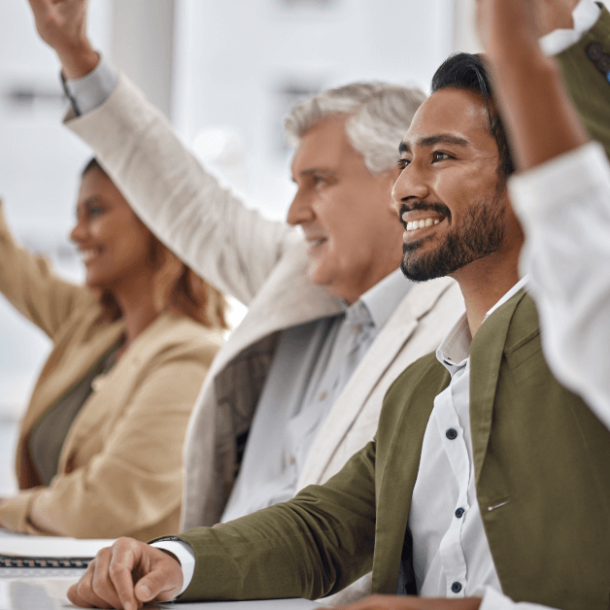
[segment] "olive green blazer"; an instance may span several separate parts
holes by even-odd
[[[532,301],[522,290],[492,315],[478,331],[471,345],[471,424],[478,499],[490,548],[504,593],[516,601],[527,601],[565,610],[607,610],[610,585],[610,432],[597,420],[583,401],[556,382],[542,356],[536,310]],[[426,427],[435,397],[451,381],[447,372],[432,354],[414,363],[398,378],[386,395],[376,438],[349,461],[344,469],[323,486],[309,486],[293,499],[215,529],[197,528],[180,536],[193,547],[197,558],[194,578],[183,599],[225,599],[300,597],[317,598],[336,592],[371,569],[373,593],[397,593],[401,559],[411,577],[411,542],[407,522]]]

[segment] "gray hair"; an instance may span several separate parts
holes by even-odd
[[[371,173],[380,173],[395,166],[398,159],[398,145],[410,126],[413,117],[417,109],[426,98],[426,94],[419,89],[393,84],[375,82],[371,83],[356,83],[324,91],[307,100],[296,105],[284,121],[284,126],[292,144],[297,145],[304,134],[325,119],[332,115],[350,115],[345,126],[347,137],[354,149],[362,154],[366,166]]]

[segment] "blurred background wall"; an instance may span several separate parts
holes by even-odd
[[[246,196],[248,203],[274,218],[284,218],[294,190],[289,177],[290,152],[282,132],[282,117],[294,103],[324,88],[362,79],[388,80],[426,87],[434,71],[445,57],[455,50],[478,51],[472,23],[473,0],[159,0],[90,0],[89,30],[96,47],[137,82],[170,119],[184,142],[228,184]],[[51,258],[58,273],[76,282],[82,279],[81,264],[67,237],[73,222],[79,172],[92,153],[63,127],[60,121],[67,107],[59,81],[59,66],[54,54],[37,38],[27,0],[0,0],[0,196],[8,223],[24,245]],[[17,314],[0,295],[0,497],[15,490],[12,465],[16,429],[33,384],[51,345],[46,337]],[[235,324],[245,312],[236,303],[232,319]]]

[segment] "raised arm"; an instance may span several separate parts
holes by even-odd
[[[568,29],[573,27],[571,11],[577,4],[577,0],[478,0],[479,30],[495,75],[495,84],[503,116],[511,133],[512,150],[519,170],[525,171],[584,144],[588,138],[564,85],[559,66],[555,60],[544,55],[538,41],[540,36],[556,28]]]
[[[530,288],[540,310],[543,345],[548,362],[559,379],[585,399],[599,418],[610,428],[610,380],[606,355],[610,331],[610,170],[602,148],[597,144],[586,144],[589,138],[578,117],[577,109],[593,137],[610,150],[610,78],[602,61],[610,52],[610,15],[604,8],[597,23],[581,41],[560,55],[561,65],[576,107],[571,103],[557,63],[542,54],[536,41],[539,31],[532,3],[526,0],[479,0],[479,27],[495,73],[502,113],[512,135],[511,141],[520,173],[510,183],[512,203],[524,226],[526,242],[521,262],[523,270],[531,275]],[[544,4],[552,8],[561,2],[545,0]]]
[[[66,124],[93,148],[99,160],[140,217],[159,238],[204,278],[221,290],[249,304],[288,247],[300,240],[300,236],[285,224],[269,221],[247,208],[227,190],[221,188],[216,179],[203,169],[175,135],[165,118],[149,104],[136,87],[121,75],[116,89],[98,108],[80,117],[70,114]],[[79,78],[91,73],[99,63],[99,56],[93,49],[86,35],[86,0],[30,0],[39,33],[44,40],[55,49],[61,61],[65,78]]]
[[[76,308],[90,302],[94,297],[87,289],[60,279],[53,273],[50,263],[43,257],[33,255],[18,244],[12,236],[3,216],[2,203],[0,200],[0,291],[9,302],[21,313],[40,328],[52,339]]]

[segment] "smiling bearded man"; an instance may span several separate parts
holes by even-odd
[[[506,212],[509,205],[507,194],[507,179],[514,171],[505,133],[498,116],[491,111],[490,93],[484,80],[479,80],[477,71],[479,64],[478,59],[464,57],[463,61],[435,74],[431,87],[433,93],[443,90],[455,89],[475,92],[483,99],[488,120],[488,130],[495,140],[501,158],[497,168],[497,183],[493,191],[485,195],[480,195],[478,181],[482,174],[475,174],[475,191],[468,206],[463,214],[464,220],[458,228],[453,221],[451,209],[440,200],[421,199],[416,195],[401,203],[399,211],[406,232],[404,236],[402,270],[405,276],[412,281],[421,282],[450,275],[471,262],[497,252],[502,246],[506,233]],[[462,151],[469,146],[469,141],[457,133],[445,133],[419,137],[413,145],[401,141],[399,149],[402,156],[399,167],[404,170],[411,162],[412,146],[433,151],[435,164],[456,158],[446,150]],[[460,172],[455,182],[450,184],[453,198],[456,191],[464,191],[464,175]],[[441,224],[442,238],[433,237],[439,232],[430,228]],[[456,108],[450,107],[449,116],[454,116]],[[439,125],[435,117],[434,124]]]

